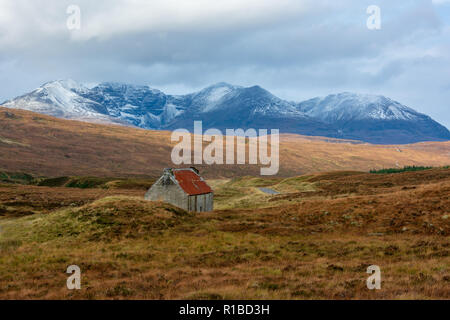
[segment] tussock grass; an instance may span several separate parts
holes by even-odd
[[[205,213],[190,214],[164,203],[143,201],[142,196],[114,195],[109,192],[126,192],[121,189],[81,189],[16,186],[5,189],[12,193],[9,199],[36,192],[36,197],[28,199],[31,204],[57,197],[89,197],[89,201],[23,217],[0,217],[0,298],[7,299],[388,299],[450,299],[449,270],[450,261],[448,237],[450,230],[450,220],[445,218],[449,213],[450,172],[447,168],[405,173],[385,176],[366,173],[334,173],[288,179],[270,180],[265,187],[275,188],[279,185],[289,192],[273,197],[256,192],[261,180],[213,181],[216,196],[223,206],[229,201],[242,206]],[[82,271],[82,290],[68,291],[65,286],[67,265],[79,265]],[[382,290],[371,291],[366,288],[367,267],[373,264],[380,265],[382,273]],[[245,207],[244,199],[255,208]],[[308,183],[316,189],[310,192]],[[135,189],[129,193],[137,195]]]
[[[213,180],[211,184],[215,192],[215,209],[242,208],[262,208],[278,204],[272,196],[263,192],[258,188],[270,188],[282,194],[300,192],[308,192],[317,190],[314,184],[308,181],[309,176],[300,176],[302,177],[284,178],[268,178],[244,177],[235,178],[230,180],[223,180],[221,181]],[[272,199],[269,203],[268,199]]]
[[[109,241],[113,238],[128,238],[137,237],[141,234],[148,235],[172,227],[190,214],[181,209],[162,202],[152,202],[146,201],[141,198],[121,196],[112,196],[98,200],[78,208],[67,208],[48,214],[37,214],[3,224],[3,237],[8,237],[25,241],[38,242],[45,242],[58,239],[76,238],[80,241],[95,241],[100,240]]]

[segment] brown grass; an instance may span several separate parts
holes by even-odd
[[[77,207],[101,198],[111,195],[143,196],[146,190],[126,189],[104,189],[94,188],[86,189],[55,187],[40,187],[36,186],[0,184],[0,217],[7,217],[22,216],[37,213],[48,213],[60,208],[69,207]]]
[[[20,186],[10,187],[8,196],[1,199],[2,205],[16,196],[30,195],[27,200],[32,208],[41,208],[47,199],[86,199],[83,203],[36,210],[35,214],[19,217],[0,217],[0,298],[9,299],[292,299],[450,299],[450,211],[450,169],[434,169],[429,171],[384,175],[349,172],[325,173],[287,179],[264,179],[246,178],[224,181],[215,181],[217,205],[222,206],[233,200],[237,206],[242,193],[246,192],[246,206],[193,215],[163,203],[142,201],[142,191],[118,189],[111,190],[58,188]],[[67,290],[65,269],[72,264],[78,264],[82,271],[82,289],[78,291]],[[374,291],[366,289],[367,267],[372,264],[379,265],[382,272],[382,289]],[[253,189],[261,185],[284,189],[284,193],[276,196],[262,195]],[[297,191],[295,185],[300,189],[310,186],[315,190]]]
[[[170,132],[145,130],[121,126],[92,124],[83,122],[63,120],[26,111],[0,108],[0,171],[19,171],[52,177],[60,176],[131,177],[136,176],[157,178],[165,167],[172,167],[170,154],[174,144],[170,140]],[[367,144],[358,144],[348,141],[335,139],[294,135],[281,135],[280,140],[280,167],[279,176],[285,177],[322,171],[345,170],[368,171],[372,169],[411,165],[441,166],[450,164],[450,142],[434,142],[400,146],[379,146]],[[250,175],[259,175],[259,165],[200,165],[199,167],[204,176],[211,178],[232,177]]]

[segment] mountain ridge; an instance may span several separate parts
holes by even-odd
[[[243,87],[221,82],[209,86],[199,91],[183,95],[170,95],[146,85],[134,85],[117,82],[103,82],[90,89],[70,79],[48,82],[33,91],[3,103],[5,107],[23,109],[67,119],[105,123],[113,123],[155,130],[173,130],[181,128],[192,130],[194,120],[202,120],[204,128],[216,128],[222,130],[229,128],[261,128],[274,129],[279,128],[281,133],[293,133],[305,135],[357,140],[377,144],[404,144],[425,141],[443,141],[450,140],[450,131],[430,117],[389,98],[379,95],[359,94],[346,92],[315,98],[300,102],[294,102],[281,99],[259,86]]]

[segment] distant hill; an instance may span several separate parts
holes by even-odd
[[[0,107],[0,171],[11,172],[23,172],[47,176],[83,176],[112,177],[127,176],[158,177],[164,168],[173,166],[170,156],[173,144],[170,140],[171,133],[167,131],[154,131],[116,125],[106,125],[66,120],[22,110],[9,109]],[[437,142],[421,143],[404,146],[380,146],[329,138],[309,137],[292,134],[280,135],[280,176],[291,176],[320,171],[349,170],[367,171],[374,169],[401,167],[409,165],[424,166],[441,166],[450,164],[450,142]],[[199,165],[200,172],[208,178],[223,177],[231,177],[260,174],[259,165]]]
[[[299,109],[309,116],[335,127],[337,131],[334,137],[338,138],[355,139],[379,144],[394,143],[400,144],[421,141],[430,141],[449,140],[449,130],[429,117],[399,103],[383,96],[348,93],[340,93],[321,98],[315,98],[298,104]]]
[[[61,118],[103,123],[115,123],[148,129],[161,130],[172,130],[180,128],[192,129],[194,120],[202,120],[204,129],[213,128],[221,129],[232,128],[256,128],[279,129],[283,133],[294,133],[306,135],[358,140],[378,144],[404,144],[425,141],[450,141],[450,131],[429,117],[388,98],[383,96],[346,93],[335,94],[298,103],[282,100],[259,86],[244,87],[223,83],[216,84],[194,93],[183,95],[168,95],[159,90],[144,86],[106,82],[89,89],[71,80],[59,80],[48,83],[29,93],[3,103],[5,107],[23,109]]]

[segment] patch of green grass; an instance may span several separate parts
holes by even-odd
[[[139,198],[120,196],[114,196],[101,199],[81,207],[64,209],[48,214],[37,214],[21,218],[6,220],[1,223],[2,233],[0,233],[0,239],[11,239],[27,241],[44,242],[54,240],[71,239],[81,237],[87,241],[98,240],[109,241],[113,238],[131,238],[168,229],[176,225],[182,220],[192,216],[184,210],[162,202],[151,202]]]
[[[370,173],[377,174],[389,174],[394,173],[411,172],[429,170],[433,168],[434,167],[418,166],[406,166],[402,168],[388,168],[377,170],[370,170]]]
[[[214,205],[215,209],[223,209],[244,208],[248,209],[255,208],[261,208],[275,205],[275,202],[268,202],[267,199],[273,197],[263,192],[258,188],[268,187],[280,193],[312,192],[316,191],[315,182],[309,182],[310,176],[303,176],[288,178],[260,178],[247,176],[222,181],[216,180],[212,181],[212,186],[214,190]]]
[[[150,188],[156,179],[138,178],[128,178],[106,177],[69,176],[51,177],[37,177],[27,173],[19,172],[0,171],[0,183],[11,184],[32,185],[50,187],[62,187],[86,189],[91,188],[116,189],[141,190],[146,190]]]
[[[313,183],[306,181],[308,180],[310,176],[300,176],[298,177],[294,177],[285,179],[273,186],[273,188],[281,193],[296,192],[301,192],[316,191],[316,189]]]
[[[130,178],[130,179],[115,180],[107,182],[105,185],[106,188],[111,189],[122,189],[147,190],[152,186],[155,181],[154,179],[134,179]]]
[[[154,182],[153,179],[115,178],[82,177],[70,177],[62,176],[64,177],[44,178],[41,179],[35,184],[39,186],[56,187],[60,187],[79,188],[83,189],[90,188],[117,189],[132,189],[145,190],[149,189]]]
[[[91,188],[102,187],[106,188],[105,184],[113,179],[109,178],[87,177],[80,177],[78,178],[71,178],[65,185],[65,187],[76,188],[82,188],[80,189]]]
[[[243,177],[235,178],[226,183],[226,186],[230,188],[247,187],[266,187],[271,186],[279,182],[281,180],[278,178],[266,178],[252,177],[247,176]]]
[[[31,184],[35,181],[35,177],[29,174],[20,172],[9,172],[3,171],[1,172],[0,173],[0,182],[12,183],[19,184]]]
[[[37,183],[38,186],[57,187],[61,187],[65,185],[70,179],[69,177],[58,177],[54,178],[45,178],[41,180]]]
[[[205,292],[198,292],[196,293],[191,294],[185,299],[192,300],[222,300],[224,299],[223,296],[217,293]]]

